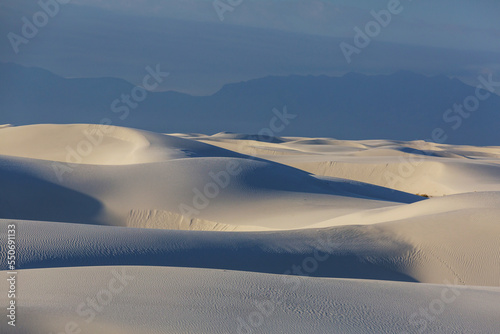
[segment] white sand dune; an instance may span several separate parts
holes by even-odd
[[[63,267],[98,265],[143,265],[212,268],[282,274],[297,265],[304,268],[295,270],[294,274],[306,274],[314,276],[377,279],[404,281],[416,281],[413,277],[407,275],[410,263],[409,258],[415,251],[409,243],[399,240],[393,232],[386,232],[375,226],[352,226],[307,230],[265,232],[224,232],[135,229],[120,227],[97,226],[43,222],[17,221],[19,248],[18,268],[34,268]],[[4,254],[0,259],[0,269],[7,269],[7,259]],[[7,221],[1,221],[1,226],[6,227]]]
[[[19,143],[8,140],[0,149],[0,179],[5,190],[0,196],[0,211],[5,218],[87,223],[140,227],[173,228],[188,227],[192,219],[213,222],[202,226],[226,225],[240,230],[300,228],[334,217],[363,210],[391,206],[418,201],[421,197],[375,186],[342,180],[317,178],[301,170],[266,160],[257,159],[188,139],[153,134],[137,130],[116,128],[109,137],[103,134],[102,144],[96,147],[85,157],[80,158],[88,163],[68,164],[63,160],[67,140],[72,143],[87,139],[82,133],[89,129],[88,125],[57,126],[45,125],[3,129],[0,133],[0,137],[13,138],[20,137]],[[29,143],[33,141],[31,136],[41,136],[32,147]],[[115,160],[115,155],[125,158]],[[116,164],[110,166],[111,158]],[[113,152],[109,157],[105,152]],[[25,185],[30,179],[30,187]],[[60,211],[60,206],[68,209]]]
[[[488,192],[476,192],[453,195],[441,197],[436,197],[426,200],[405,205],[374,209],[347,215],[330,219],[309,227],[323,227],[345,225],[354,222],[358,224],[373,224],[385,222],[404,220],[421,217],[430,218],[433,216],[444,215],[455,212],[472,211],[481,212],[490,209],[500,209],[500,192],[494,191]]]
[[[190,138],[224,148],[289,165],[315,174],[356,180],[415,194],[426,194],[432,196],[438,196],[477,191],[500,191],[500,147],[478,147],[438,144],[420,141],[404,142],[385,140],[344,141],[325,138],[314,139],[302,138],[281,138],[274,140],[257,141],[255,137],[228,135],[223,136],[218,135],[201,137],[184,136]]]
[[[0,133],[0,154],[5,155],[70,163],[101,165],[124,165],[154,162],[159,162],[190,157],[207,157],[211,156],[224,157],[238,157],[240,154],[191,140],[139,130],[114,126],[81,124],[65,125],[54,125],[44,124],[4,128]]]
[[[75,268],[24,270],[18,275],[20,290],[18,299],[23,301],[17,312],[22,315],[14,331],[1,322],[2,333],[46,333],[63,332],[66,328],[83,333],[106,334],[113,333],[126,334],[179,333],[318,333],[395,333],[498,333],[500,329],[498,320],[500,289],[360,280],[305,278],[218,270],[160,267],[83,267]],[[0,288],[6,290],[6,280],[1,280]]]
[[[500,147],[479,147],[381,140],[345,141],[326,138],[269,137],[224,133],[208,136],[200,134],[159,134],[127,128],[77,124],[61,125],[0,126],[0,270],[7,270],[7,224],[16,224],[18,267],[18,325],[14,332],[1,321],[0,333],[60,333],[71,320],[85,333],[493,333],[500,333],[500,176]],[[108,288],[114,272],[123,270],[132,274],[134,280],[96,312],[95,319],[88,322],[76,312],[80,305]],[[259,317],[254,301],[272,301],[273,309],[258,326],[247,325]],[[0,301],[3,306],[7,300],[2,292]],[[430,194],[429,200],[415,194]]]
[[[300,170],[270,162],[238,158],[209,157],[173,160],[161,163],[108,166],[98,165],[78,165],[60,181],[53,169],[52,162],[25,158],[0,157],[0,170],[5,192],[0,195],[8,205],[4,210],[3,218],[24,219],[89,223],[126,226],[127,222],[136,210],[160,210],[230,225],[255,225],[267,228],[285,229],[293,227],[302,227],[333,217],[362,210],[395,205],[422,200],[420,197],[366,184],[355,184],[341,180],[337,181],[318,179]],[[230,176],[226,171],[229,166],[236,166],[237,172]],[[66,207],[75,209],[69,210],[59,210],[58,202]],[[30,187],[23,186],[30,179]],[[169,222],[165,222],[165,228],[169,228]]]
[[[351,223],[369,224],[369,213],[357,218],[339,217],[349,223],[339,226],[289,231],[247,232],[174,231],[150,230],[42,222],[17,221],[20,234],[19,241],[22,248],[19,264],[20,268],[31,268],[92,265],[122,265],[126,264],[229,269],[281,274],[296,264],[301,264],[309,259],[323,258],[311,274],[301,269],[304,274],[316,276],[413,281],[429,283],[441,283],[444,279],[466,285],[500,286],[500,225],[498,218],[500,211],[500,194],[480,193],[437,198],[409,205],[405,208],[385,209],[389,212],[373,213],[375,225],[355,225]],[[454,206],[453,197],[466,197],[472,202],[481,202],[483,206],[465,206],[459,209],[460,201]],[[0,260],[0,268],[7,269],[7,260],[4,255]],[[426,206],[431,209],[415,208],[411,206]],[[322,225],[337,225],[325,221]],[[440,204],[444,199],[449,205]],[[398,213],[402,218],[394,220]],[[0,220],[4,226],[9,222]],[[439,207],[438,212],[432,210]]]

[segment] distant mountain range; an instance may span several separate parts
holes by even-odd
[[[0,124],[8,123],[18,125],[41,123],[97,123],[106,118],[114,125],[139,128],[159,132],[215,133],[225,131],[253,134],[260,133],[287,136],[331,137],[341,139],[395,139],[399,140],[432,139],[454,144],[491,145],[500,146],[500,97],[493,94],[480,103],[476,111],[468,112],[465,108],[460,112],[447,111],[456,104],[469,103],[469,108],[475,109],[475,88],[444,76],[429,77],[408,72],[370,76],[352,73],[339,77],[317,76],[302,76],[268,77],[226,85],[212,96],[193,96],[176,92],[148,92],[143,101],[136,101],[131,97],[129,103],[121,101],[123,95],[131,95],[134,85],[121,79],[111,78],[64,78],[39,68],[29,68],[10,63],[0,63]],[[298,116],[286,120],[284,126],[276,115],[283,112],[285,105],[288,114]],[[175,80],[173,75],[164,80]]]

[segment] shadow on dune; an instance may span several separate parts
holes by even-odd
[[[97,218],[102,209],[102,203],[93,198],[81,193],[47,181],[24,171],[17,171],[0,167],[0,218],[11,219],[39,220],[43,221],[64,222],[92,224],[102,224]]]
[[[323,262],[319,263],[316,268],[311,263],[307,270],[302,265],[303,261],[312,257],[314,253],[296,254],[264,253],[258,250],[242,249],[230,251],[226,249],[203,249],[202,248],[167,252],[159,254],[152,250],[147,250],[143,253],[137,254],[114,254],[112,258],[84,256],[72,256],[65,259],[45,259],[39,262],[23,263],[22,269],[57,267],[110,266],[122,265],[127,266],[161,266],[231,270],[275,274],[281,274],[301,276],[339,278],[384,280],[410,282],[419,282],[410,276],[375,263],[368,262],[354,254],[339,254],[333,255]]]
[[[258,159],[251,159],[260,162],[264,162],[264,164],[255,166],[249,173],[242,173],[242,181],[250,187],[269,190],[324,195],[334,195],[354,198],[393,202],[409,204],[423,200],[421,197],[393,189],[357,181],[322,177],[316,177],[314,174],[292,167],[271,161]]]
[[[406,274],[404,268],[398,268],[398,259],[411,251],[412,246],[391,240],[384,235],[365,227],[331,228],[327,229],[272,232],[217,232],[161,230],[49,223],[41,224],[18,222],[20,232],[19,242],[27,246],[19,260],[19,266],[24,269],[39,268],[93,266],[158,266],[204,268],[317,277],[348,278],[416,282],[414,278]],[[0,270],[7,265],[2,260]]]

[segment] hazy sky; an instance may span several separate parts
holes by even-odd
[[[387,10],[391,1],[365,0],[216,0],[220,13],[215,9],[213,0],[74,0],[60,5],[53,17],[36,13],[42,10],[38,1],[14,0],[1,0],[0,5],[0,60],[41,67],[67,77],[115,76],[138,84],[146,73],[144,67],[158,64],[171,74],[160,88],[200,94],[212,93],[226,83],[271,75],[304,74],[323,74],[336,75],[351,71],[373,74],[391,72],[402,69],[428,74],[444,74],[469,80],[483,72],[500,72],[500,0],[401,0],[389,23],[372,32],[369,44],[351,55],[348,64],[340,46],[341,41],[354,47],[355,26],[364,31],[367,23],[375,20],[370,11]],[[27,38],[23,33],[24,17],[31,23],[36,19],[40,26],[35,34]],[[41,0],[41,3],[53,4],[57,0]],[[14,52],[13,43],[17,45],[18,52]],[[14,34],[24,39],[13,39]],[[52,4],[49,10],[56,11]]]

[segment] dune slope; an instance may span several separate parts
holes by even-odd
[[[69,322],[72,329],[98,334],[119,333],[210,333],[214,334],[233,333],[395,333],[498,333],[500,325],[496,319],[499,311],[500,290],[496,288],[464,287],[376,281],[306,278],[204,269],[143,267],[84,267],[71,268],[24,270],[19,276],[20,296],[19,314],[24,314],[14,331],[1,322],[2,333],[26,333],[64,331]],[[3,279],[0,288],[7,288]]]
[[[372,185],[340,179],[319,178],[298,169],[274,162],[237,153],[193,140],[150,133],[144,131],[114,127],[102,134],[101,144],[95,146],[78,164],[62,160],[69,143],[91,142],[84,133],[91,127],[87,125],[56,126],[52,124],[1,129],[0,136],[8,138],[0,148],[0,179],[5,190],[0,195],[0,217],[7,218],[157,228],[188,228],[193,219],[197,219],[196,228],[217,229],[225,225],[230,230],[280,229],[299,228],[320,222],[326,219],[362,210],[397,205],[419,201],[421,197]],[[34,137],[41,137],[32,148],[30,144]],[[16,136],[20,137],[18,142],[12,141]]]

